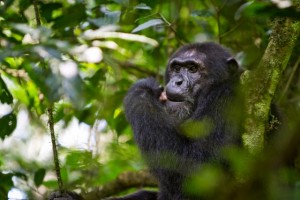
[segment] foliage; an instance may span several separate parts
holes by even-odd
[[[48,133],[46,126],[46,111],[50,104],[54,103],[56,128],[59,140],[59,152],[62,169],[62,177],[66,187],[84,192],[93,187],[105,184],[117,177],[122,172],[130,170],[139,170],[145,167],[134,144],[131,131],[125,119],[122,106],[122,100],[130,85],[140,78],[151,76],[155,77],[162,83],[165,66],[169,55],[182,44],[197,41],[216,41],[231,49],[242,66],[246,69],[255,69],[265,50],[271,30],[268,23],[276,17],[290,17],[299,20],[300,13],[293,6],[292,1],[255,1],[239,0],[229,1],[213,0],[195,1],[181,0],[169,1],[147,0],[142,1],[134,0],[90,0],[86,1],[50,0],[10,0],[0,2],[0,125],[0,138],[3,144],[0,148],[0,199],[6,199],[8,191],[14,187],[21,189],[31,199],[42,199],[48,191],[56,189],[57,185],[53,172],[53,164],[50,155],[39,156],[43,141]],[[295,48],[286,70],[281,78],[281,83],[275,99],[284,107],[291,128],[284,138],[294,138],[293,133],[300,129],[297,127],[299,110],[300,88],[298,64],[299,48]],[[268,184],[272,195],[270,199],[281,198],[289,194],[290,199],[299,197],[299,172],[284,166],[260,176],[256,179]],[[272,159],[268,165],[241,150],[231,149],[225,152],[237,177],[242,177],[245,188],[240,190],[247,193],[246,189],[251,179],[245,175],[256,177],[253,171],[259,165],[259,172],[265,173],[263,165],[271,167]],[[192,193],[199,191],[194,186],[209,179],[208,185],[202,187],[201,191],[210,197],[215,197],[212,191],[228,182],[228,193],[233,192],[236,182],[231,180],[216,166],[206,166],[193,181],[189,189]],[[60,139],[65,131],[74,124],[74,120],[79,123],[78,127],[86,127],[84,134],[96,141],[94,145],[84,144],[84,148],[77,148],[64,145]],[[17,129],[24,119],[20,117],[25,112],[29,120],[24,129]],[[299,153],[295,153],[298,160],[296,167],[299,171]],[[16,138],[21,141],[15,144],[11,138]],[[288,147],[287,142],[278,146]],[[24,156],[24,151],[32,155]]]

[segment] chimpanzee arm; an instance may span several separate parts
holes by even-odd
[[[139,81],[132,86],[124,100],[125,112],[127,119],[133,128],[135,139],[143,153],[154,153],[165,152],[180,153],[179,151],[184,148],[184,138],[178,134],[176,129],[169,116],[163,107],[163,104],[158,100],[162,92],[162,88],[160,88],[157,82],[152,78],[144,79]]]

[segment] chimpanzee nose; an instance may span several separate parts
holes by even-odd
[[[173,85],[179,87],[177,86],[181,86],[183,83],[183,78],[181,77],[175,77],[177,78],[173,78]]]
[[[166,86],[166,95],[168,100],[175,102],[180,102],[184,101],[186,92],[187,92],[188,88],[187,81],[183,78],[185,77],[178,76],[176,76],[172,78]]]

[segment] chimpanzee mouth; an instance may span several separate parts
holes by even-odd
[[[167,96],[167,100],[173,102],[179,102],[177,103],[182,102],[186,101],[185,97],[181,95],[168,95],[168,93],[165,95]]]
[[[185,102],[185,98],[183,96],[179,95],[171,95],[169,94],[168,96],[166,92],[162,92],[159,98],[160,101],[163,102],[171,102],[178,103]]]
[[[177,100],[173,99],[169,99],[168,97],[168,101],[176,103],[181,103],[186,101],[184,100],[183,100],[175,99]]]
[[[168,102],[175,104],[194,104],[194,103],[193,99],[186,98],[184,97],[178,98],[178,97],[174,99],[175,98],[172,98],[168,97],[167,99],[167,103]]]

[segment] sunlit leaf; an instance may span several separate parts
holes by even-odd
[[[155,40],[145,36],[141,35],[127,33],[117,32],[110,32],[103,31],[100,29],[96,30],[88,30],[84,32],[83,37],[85,39],[90,40],[104,38],[114,38],[126,40],[131,41],[139,42],[143,43],[147,43],[153,46],[158,46],[158,42]]]
[[[138,4],[138,5],[134,7],[134,9],[147,10],[151,10],[151,7],[146,5],[145,3],[142,3]]]
[[[150,20],[136,27],[132,32],[132,33],[136,33],[137,32],[148,28],[151,27],[158,25],[164,24],[164,21],[160,19],[153,19],[151,20]]]
[[[68,152],[68,154],[66,158],[66,166],[67,166],[72,169],[84,169],[88,166],[90,166],[98,163],[96,158],[93,158],[93,156],[91,152],[87,151],[70,151],[72,152]]]
[[[54,12],[62,8],[62,3],[56,2],[52,2],[46,3],[40,2],[41,4],[40,8],[41,16],[48,22],[50,22],[54,20],[55,19]]]
[[[61,167],[60,169],[61,177],[63,182],[67,182],[69,179],[69,172],[65,167]]]
[[[43,184],[45,186],[48,188],[55,189],[57,189],[58,185],[57,180],[53,179],[52,180],[44,181]]]

